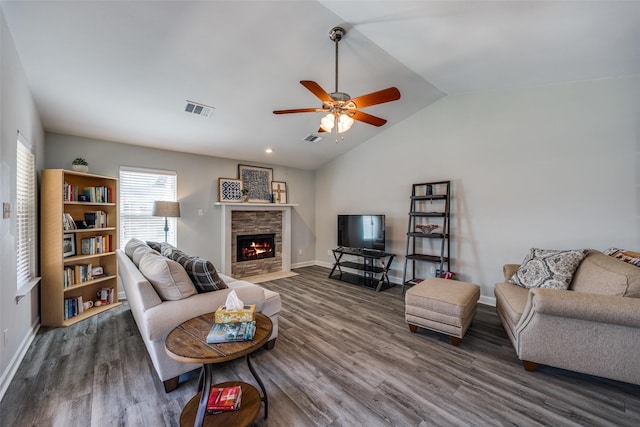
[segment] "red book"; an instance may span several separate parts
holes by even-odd
[[[207,407],[207,413],[214,413],[224,411],[230,411],[239,409],[242,391],[240,386],[234,386],[232,387],[226,387],[222,388],[216,387],[212,387],[209,397]]]

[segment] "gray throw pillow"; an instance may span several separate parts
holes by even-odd
[[[198,293],[202,293],[229,288],[225,282],[219,277],[213,264],[207,260],[197,257],[188,255],[177,249],[173,249],[164,256],[166,256],[182,265],[186,271],[195,286]]]
[[[568,289],[574,274],[577,268],[588,252],[588,249],[576,250],[547,250],[532,248],[525,258],[522,264],[508,282],[526,288],[547,288],[563,290]]]
[[[150,249],[140,260],[139,267],[141,272],[152,285],[162,300],[180,300],[196,294],[196,289],[190,278],[181,265],[177,262],[162,256],[156,252]]]

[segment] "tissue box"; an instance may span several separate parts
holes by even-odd
[[[246,322],[250,322],[254,320],[255,315],[256,304],[250,305],[245,305],[243,309],[226,310],[225,306],[220,306],[215,312],[215,323],[223,323]]]

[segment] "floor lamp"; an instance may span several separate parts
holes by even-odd
[[[165,242],[167,242],[168,230],[169,230],[168,223],[168,217],[180,217],[180,206],[179,202],[167,201],[154,201],[152,216],[165,217],[165,224],[164,228],[165,236]]]

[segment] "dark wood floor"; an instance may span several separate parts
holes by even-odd
[[[257,420],[256,426],[464,426],[469,425],[640,426],[640,387],[546,367],[529,374],[522,369],[492,307],[481,306],[473,324],[458,348],[452,346],[446,336],[420,329],[417,334],[411,334],[404,321],[404,300],[398,287],[379,293],[326,278],[328,269],[309,267],[297,270],[302,275],[262,284],[282,294],[283,306],[280,316],[280,333],[275,349],[259,351],[254,358],[254,365],[264,381],[269,397],[269,418]],[[177,426],[181,407],[196,393],[197,375],[187,375],[176,391],[166,394],[152,367],[128,307],[124,305],[67,328],[40,330],[0,405],[0,426]],[[218,381],[241,379],[255,384],[243,359],[225,364],[215,373]]]

